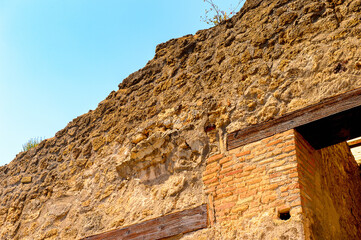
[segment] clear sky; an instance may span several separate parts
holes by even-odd
[[[171,39],[194,33],[209,26],[199,20],[208,6],[201,0],[58,0],[0,0],[0,165],[7,164],[22,150],[22,146],[31,138],[37,137],[48,138],[53,137],[55,133],[63,128],[74,118],[96,108],[97,104],[101,101],[113,90],[117,90],[117,85],[131,73],[143,67],[154,55],[156,45]],[[213,0],[222,9],[227,10],[236,5],[238,0]]]

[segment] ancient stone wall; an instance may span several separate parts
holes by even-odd
[[[296,133],[296,145],[297,157],[299,164],[299,178],[301,189],[302,205],[305,216],[305,233],[307,239],[361,239],[361,212],[360,208],[361,198],[361,177],[359,169],[346,142],[324,148],[318,151],[313,148],[300,134]]]
[[[240,12],[233,18],[213,28],[166,42],[157,46],[154,59],[150,60],[144,68],[132,74],[119,85],[119,90],[111,93],[96,109],[74,119],[52,138],[45,140],[34,149],[18,154],[10,164],[0,167],[0,239],[75,239],[155,218],[176,211],[198,206],[209,201],[202,178],[209,157],[221,154],[227,158],[225,139],[228,132],[272,119],[339,94],[361,87],[361,33],[361,0],[248,0]],[[202,232],[206,238],[216,239],[218,230],[216,226]],[[268,179],[268,174],[262,170],[258,173],[264,182]],[[217,212],[216,220],[222,218],[221,212]],[[235,155],[233,161],[239,161]],[[226,234],[232,236],[232,230]]]

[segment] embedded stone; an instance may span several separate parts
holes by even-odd
[[[21,180],[21,183],[25,184],[33,182],[32,181],[32,177],[30,176],[25,176],[27,177],[23,177]]]

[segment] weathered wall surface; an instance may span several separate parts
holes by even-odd
[[[290,130],[227,152],[223,154],[214,155],[207,159],[206,169],[203,176],[205,191],[209,196],[209,204],[214,208],[215,220],[219,225],[219,239],[304,239],[304,233],[302,221],[301,197],[298,178],[294,131]],[[290,212],[291,218],[287,220],[280,220],[279,213]]]
[[[0,167],[0,239],[74,239],[149,219],[177,210],[199,205],[208,202],[201,176],[208,156],[225,153],[225,133],[230,131],[268,120],[329,97],[361,86],[361,39],[360,0],[324,0],[316,2],[312,0],[250,0],[235,17],[219,26],[161,44],[157,47],[155,57],[142,69],[126,78],[119,86],[119,90],[110,94],[96,109],[73,120],[52,138],[43,141],[37,148],[18,155],[10,164]]]
[[[361,239],[361,213],[360,209],[361,197],[361,177],[359,169],[346,142],[342,143],[318,150],[313,149],[312,147],[300,134],[296,133],[296,145],[297,157],[299,164],[299,175],[301,188],[302,204],[305,215],[305,231],[307,239]]]

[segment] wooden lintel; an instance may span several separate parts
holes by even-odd
[[[228,134],[227,139],[227,149],[229,150],[254,142],[271,136],[275,134],[289,130],[315,121],[359,106],[361,106],[361,88],[356,89],[324,100],[316,104],[311,105],[302,109],[294,111],[276,119],[249,127],[245,129],[239,130]]]
[[[353,148],[361,146],[361,138],[357,138],[359,139],[351,140],[349,141],[348,144],[350,148]]]
[[[157,218],[146,221],[126,227],[119,229],[114,230],[100,234],[83,238],[83,240],[154,240],[167,238],[181,234],[183,234],[205,228],[208,226],[207,205],[202,205],[195,208],[182,211],[170,214]]]

